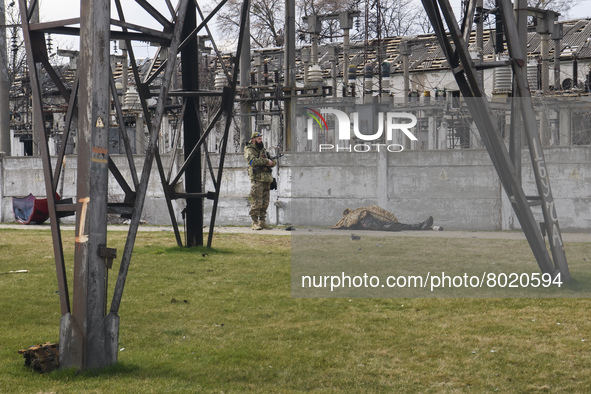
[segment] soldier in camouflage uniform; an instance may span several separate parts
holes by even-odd
[[[368,207],[358,208],[354,210],[347,208],[343,213],[343,217],[336,225],[331,228],[336,229],[351,229],[368,230],[391,231],[426,230],[432,229],[433,223],[433,216],[420,223],[416,224],[406,224],[400,223],[394,214],[378,206],[373,205]]]
[[[248,164],[248,172],[251,183],[251,189],[249,199],[251,206],[249,213],[252,219],[252,230],[271,229],[266,223],[267,209],[269,204],[270,194],[270,186],[273,181],[272,170],[270,169],[276,165],[276,161],[271,159],[262,142],[262,134],[255,132],[251,135],[251,141],[245,146],[244,155]]]

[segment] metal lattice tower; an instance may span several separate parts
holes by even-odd
[[[112,18],[111,0],[82,0],[79,18],[35,24],[31,16],[38,14],[39,4],[37,0],[19,0],[28,67],[30,71],[34,113],[34,128],[42,158],[59,289],[61,310],[60,343],[60,365],[85,369],[101,367],[117,362],[120,304],[154,160],[157,166],[178,244],[182,244],[172,205],[172,199],[187,199],[188,247],[203,244],[203,198],[213,199],[208,247],[211,243],[239,70],[238,64],[249,6],[248,0],[242,3],[238,48],[231,73],[226,68],[227,86],[220,91],[202,90],[194,72],[197,68],[198,34],[205,30],[212,41],[208,24],[228,0],[223,0],[205,16],[196,1],[179,0],[175,7],[170,0],[165,0],[170,17],[165,16],[146,0],[135,0],[161,28],[155,29],[126,22],[124,2],[116,0]],[[113,39],[124,40],[129,54],[134,81],[138,89],[142,112],[148,126],[149,138],[141,173],[137,173],[110,64],[110,43]],[[158,135],[169,97],[181,97],[184,135],[184,162],[177,173],[173,175],[173,166],[166,174],[158,149]],[[41,67],[48,74],[68,105],[62,143],[54,169],[49,152],[48,137],[44,124],[40,77]],[[73,88],[69,89],[49,62],[45,34],[66,34],[80,37],[80,60]],[[114,292],[108,306],[107,284],[108,272],[118,252],[107,246],[107,213],[118,213],[131,219]],[[57,187],[63,166],[66,144],[74,117],[78,119],[78,153],[76,201],[58,200]],[[201,189],[201,152],[207,155],[205,141],[212,128],[224,121],[217,178],[207,157],[216,191],[204,193]],[[108,154],[110,102],[114,103],[132,179],[126,179]],[[72,304],[69,296],[59,218],[74,213],[76,218],[74,268]],[[146,41],[158,43],[166,58],[143,77],[139,72],[132,45],[132,41]],[[204,96],[221,96],[221,107],[208,125],[201,119],[199,101]],[[124,203],[109,202],[108,185],[109,172],[126,195]],[[176,91],[171,89],[180,53],[182,89]],[[156,92],[156,108],[152,112],[146,103]],[[185,192],[177,192],[177,185],[185,177]],[[219,52],[212,40],[217,56]]]
[[[520,136],[513,138],[508,151],[500,137],[488,100],[482,92],[478,70],[492,65],[482,62],[476,62],[472,60],[468,51],[468,44],[478,0],[470,0],[465,3],[464,17],[460,25],[457,21],[448,0],[421,0],[466,103],[477,126],[483,141],[532,250],[542,273],[547,273],[553,276],[560,274],[563,281],[569,281],[570,277],[543,150],[539,135],[530,91],[527,78],[527,53],[523,50],[522,41],[527,37],[519,33],[518,26],[510,0],[500,0],[498,4],[500,12],[497,18],[502,21],[503,31],[507,43],[514,79],[514,99],[520,108],[512,110],[522,115],[514,117],[514,122],[518,120],[522,122],[530,152],[538,192],[538,196],[526,196],[521,184],[520,170],[521,148],[515,142],[521,140]],[[541,206],[544,222],[537,223],[532,212],[532,206]],[[548,252],[543,233],[547,233],[551,256]],[[506,66],[505,62],[495,66]]]

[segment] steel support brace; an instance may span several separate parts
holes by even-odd
[[[119,310],[122,295],[126,279],[135,240],[147,191],[148,182],[154,157],[158,148],[157,143],[161,122],[164,114],[166,101],[173,73],[175,70],[176,60],[186,13],[188,0],[181,0],[169,53],[161,87],[158,98],[157,105],[150,129],[150,136],[143,168],[138,190],[137,190],[135,203],[127,239],[124,249],[118,277],[110,309],[110,315],[117,315]]]
[[[172,172],[172,163],[166,178],[163,170],[159,164],[160,176],[167,201],[172,222],[176,222],[170,199],[183,197],[187,199],[187,247],[203,245],[202,211],[196,215],[191,213],[190,206],[202,206],[204,197],[213,198],[213,205],[207,246],[211,248],[221,185],[220,179],[224,164],[233,111],[233,105],[236,94],[238,80],[241,51],[244,45],[243,36],[247,27],[245,21],[249,8],[249,1],[244,1],[242,5],[238,46],[233,68],[234,72],[230,78],[229,85],[221,91],[222,102],[220,107],[206,128],[203,127],[201,120],[197,115],[199,113],[198,96],[190,93],[199,92],[199,84],[196,79],[184,81],[185,98],[183,103],[182,116],[184,120],[185,140],[185,159],[175,176]],[[215,192],[202,193],[195,188],[194,183],[186,182],[186,193],[178,193],[174,191],[178,183],[184,175],[186,179],[196,179],[201,176],[201,149],[203,149],[214,186]],[[220,160],[218,164],[218,177],[214,176],[212,167],[206,147],[205,142],[210,133],[221,119],[225,117],[225,125],[220,148]],[[183,50],[192,50],[188,47],[199,28],[193,28],[195,24],[186,26],[182,44]],[[191,65],[197,62],[190,55],[181,57],[186,70],[192,70],[197,66]],[[182,246],[178,229],[175,225],[174,229],[178,245]],[[176,156],[176,144],[173,160]],[[211,19],[211,15],[205,19]]]
[[[187,158],[193,151],[200,159],[187,161],[187,171],[184,182],[186,193],[201,193],[202,187],[201,153],[198,143],[203,133],[199,119],[199,96],[186,97],[182,100],[187,102],[183,118],[184,144],[184,154]],[[186,17],[182,35],[186,44],[181,50],[182,86],[183,90],[194,91],[199,91],[199,73],[192,72],[199,67],[198,39],[197,35],[189,37],[197,25],[197,13],[195,7],[191,5]],[[186,237],[187,247],[203,246],[203,199],[186,199]]]
[[[102,367],[112,364],[117,360],[117,342],[113,343],[112,338],[118,338],[118,326],[114,332],[109,331],[114,327],[105,325],[107,260],[99,253],[100,245],[107,245],[107,225],[106,221],[108,197],[109,158],[108,153],[108,128],[110,105],[109,95],[110,21],[110,0],[90,0],[81,4],[80,34],[79,91],[78,101],[79,105],[78,118],[79,126],[77,183],[75,257],[74,262],[74,285],[72,313],[63,316],[60,334],[60,364],[65,367],[76,367],[83,370]]]
[[[172,17],[170,21],[146,0],[135,1],[163,26],[162,32],[127,23],[121,0],[89,0],[81,3],[81,18],[30,24],[30,18],[38,12],[38,1],[19,0],[34,107],[34,130],[42,157],[61,307],[60,340],[60,365],[67,367],[72,366],[82,370],[106,366],[117,361],[119,325],[118,314],[154,160],[157,165],[178,243],[180,238],[171,198],[214,199],[214,205],[211,223],[213,229],[223,166],[236,89],[238,66],[228,87],[224,89],[222,107],[204,133],[198,132],[190,151],[190,160],[200,160],[199,148],[203,147],[212,178],[214,174],[204,143],[207,136],[224,114],[226,119],[217,178],[212,179],[217,191],[202,193],[198,189],[176,194],[173,188],[180,175],[170,185],[171,171],[167,179],[158,150],[158,137],[172,80],[177,70],[176,61],[180,51],[184,65],[183,80],[189,90],[182,112],[192,111],[193,121],[184,124],[185,128],[202,130],[198,101],[203,95],[194,76],[199,63],[195,53],[197,49],[197,34],[215,15],[228,0],[221,0],[205,18],[194,0],[181,0],[176,11],[170,1],[165,1]],[[149,136],[141,177],[136,172],[129,139],[124,128],[124,117],[110,66],[109,40],[120,38],[125,39],[143,114],[148,126]],[[53,171],[42,109],[41,65],[49,76],[67,103],[66,125],[56,167]],[[45,38],[46,33],[80,34],[79,72],[70,90],[49,63]],[[110,308],[107,301],[108,270],[116,256],[116,250],[107,247],[107,213],[109,209],[118,214],[131,216],[131,221]],[[65,163],[65,146],[74,117],[78,118],[78,136],[77,201],[73,204],[57,204],[56,191]],[[59,220],[59,214],[76,212],[75,253],[72,307],[70,303]],[[168,48],[167,58],[141,78],[131,41],[135,39],[160,42]],[[125,178],[109,155],[109,126],[111,97],[115,104],[115,110],[131,174],[131,182]],[[119,204],[108,203],[108,186],[109,170],[125,194],[125,203]],[[158,77],[159,92],[155,112],[148,108],[147,100],[151,97],[150,86]],[[111,19],[110,3],[115,5],[119,20]],[[249,4],[247,0],[242,6],[243,20]],[[202,19],[200,24],[195,23],[197,11]],[[202,226],[197,224],[196,232],[203,235]],[[191,13],[189,25],[185,25],[187,13]],[[67,28],[78,22],[81,28]],[[190,166],[184,164],[181,173]],[[189,171],[186,176],[195,175]]]
[[[542,200],[542,210],[551,251],[556,268],[560,271],[563,280],[570,281],[570,276],[560,230],[548,173],[541,142],[537,127],[537,123],[527,79],[527,54],[523,52],[519,40],[517,27],[510,0],[501,0],[503,16],[505,21],[505,30],[510,56],[513,60],[512,66],[519,95],[523,105],[522,114],[538,192]]]
[[[211,219],[207,246],[211,248],[211,244],[213,237],[213,233],[219,198],[222,176],[229,133],[231,123],[233,103],[236,93],[236,89],[239,73],[239,67],[235,67],[231,83],[229,88],[225,88],[221,106],[221,110],[226,111],[226,123],[222,140],[222,148],[220,154],[220,162],[218,168],[218,173],[215,190],[215,196]],[[241,14],[239,40],[237,50],[237,57],[241,55],[244,42],[245,29],[247,25],[248,15],[250,7],[250,0],[245,0],[243,3]],[[239,65],[239,58],[235,64]]]
[[[499,135],[488,101],[482,92],[478,82],[476,69],[468,53],[464,34],[469,27],[459,28],[449,2],[445,0],[421,0],[451,68],[460,71],[454,74],[461,92],[481,135],[482,139],[532,250],[541,271],[553,275],[560,273],[562,281],[568,281],[570,277],[567,266],[549,181],[539,138],[535,132],[528,130],[528,140],[535,170],[536,182],[543,200],[545,224],[551,239],[550,244],[554,262],[548,253],[543,235],[535,219],[522,187],[515,174],[511,159]],[[536,123],[525,76],[525,66],[518,51],[511,49],[514,71],[521,76],[518,79],[521,97],[528,104],[523,107],[523,117],[530,127]],[[504,14],[505,24],[510,29],[516,25],[514,20]],[[508,30],[508,34],[516,41],[516,31]],[[449,37],[444,27],[444,20],[449,29]]]
[[[34,56],[33,43],[31,36],[29,17],[30,13],[28,9],[26,0],[19,0],[22,28],[25,47],[27,54],[27,65],[30,73],[31,89],[33,102],[37,104],[34,106],[33,121],[34,132],[41,144],[40,149],[42,157],[44,176],[49,215],[52,233],[52,239],[57,276],[60,300],[61,314],[64,315],[70,312],[70,302],[64,260],[60,226],[56,210],[56,190],[53,183],[53,178],[51,161],[47,139],[42,109],[43,109],[41,94],[41,88],[37,71],[37,63]]]

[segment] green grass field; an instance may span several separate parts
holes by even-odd
[[[588,298],[536,299],[510,298],[387,299],[365,298],[291,298],[290,260],[291,237],[256,234],[216,234],[213,250],[177,248],[171,232],[139,232],[120,311],[119,363],[103,370],[78,373],[70,368],[42,375],[24,367],[18,350],[41,342],[58,342],[60,311],[50,231],[0,230],[0,305],[2,310],[0,352],[0,393],[225,392],[287,392],[316,391],[339,392],[588,392],[591,385],[591,320],[588,315],[591,302]],[[464,240],[447,239],[440,258],[455,259],[459,249],[471,255],[472,262],[499,252],[499,242],[484,240],[468,251]],[[569,262],[591,260],[591,244],[566,244]],[[70,279],[73,257],[73,232],[64,232]],[[524,240],[503,244],[515,254],[527,256],[528,247]],[[109,234],[109,246],[123,250],[124,233]],[[403,247],[420,251],[425,242],[420,238],[407,238]],[[108,282],[113,286],[118,268],[116,263]],[[22,268],[30,273],[4,274]]]
[[[568,249],[571,258],[568,265],[572,280],[567,283],[559,277],[553,278],[551,274],[542,275],[530,249],[524,241],[512,239],[497,239],[453,238],[453,233],[447,232],[445,237],[433,238],[425,237],[417,241],[403,236],[379,236],[364,233],[359,240],[351,241],[351,232],[338,231],[322,235],[300,232],[292,236],[292,293],[293,297],[416,298],[420,297],[441,298],[573,298],[591,298],[591,264],[585,256],[589,246],[582,243],[572,243]],[[386,285],[388,277],[401,280],[391,286]]]

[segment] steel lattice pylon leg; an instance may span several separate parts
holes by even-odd
[[[458,24],[448,0],[421,0],[463,96],[514,210],[542,273],[547,273],[553,276],[560,274],[562,281],[569,281],[570,277],[549,180],[540,139],[537,130],[535,116],[527,80],[526,59],[520,48],[516,25],[510,1],[502,0],[502,14],[513,71],[519,96],[526,133],[544,218],[544,228],[548,235],[552,258],[548,253],[542,232],[532,213],[530,204],[516,175],[510,156],[501,139],[492,115],[488,101],[482,92],[478,81],[476,67],[469,54],[465,37],[470,35],[471,23],[463,25],[463,30]],[[467,15],[464,20],[473,20]],[[470,11],[476,7],[468,7]]]
[[[34,131],[40,143],[39,148],[42,156],[61,306],[60,347],[60,365],[85,369],[101,367],[117,362],[119,325],[118,313],[150,179],[152,166],[156,162],[179,246],[180,237],[172,204],[174,198],[213,199],[215,217],[225,150],[223,145],[214,192],[175,193],[174,187],[191,161],[199,156],[199,147],[222,116],[226,116],[225,141],[229,130],[236,87],[237,59],[233,77],[228,75],[229,87],[216,93],[208,90],[207,95],[216,94],[223,98],[221,110],[203,132],[199,132],[191,152],[186,153],[185,161],[179,174],[173,177],[171,170],[167,179],[158,150],[158,136],[163,118],[167,114],[166,101],[171,96],[194,97],[193,109],[198,109],[199,85],[191,85],[194,62],[180,58],[191,66],[184,68],[187,91],[174,91],[171,87],[177,69],[178,53],[196,51],[197,34],[203,29],[209,31],[207,24],[228,1],[223,0],[205,17],[195,0],[179,0],[176,9],[167,1],[170,17],[164,16],[147,1],[136,2],[162,27],[161,31],[128,23],[125,19],[124,4],[121,0],[113,0],[118,19],[111,19],[111,0],[89,0],[81,3],[80,19],[41,23],[31,22],[31,16],[37,12],[40,4],[36,1],[19,0],[34,106]],[[129,140],[126,133],[121,105],[110,64],[110,42],[114,39],[125,41],[140,99],[141,111],[146,120],[149,136],[141,175],[137,174]],[[48,135],[44,122],[40,71],[44,68],[68,105],[63,141],[54,169],[49,152]],[[45,33],[79,35],[81,51],[77,77],[69,88],[48,61]],[[131,218],[114,292],[109,306],[107,293],[108,273],[117,254],[115,250],[107,247],[107,212],[123,215]],[[65,144],[75,118],[78,118],[78,156],[76,201],[59,200],[56,191],[65,161]],[[71,306],[66,274],[59,217],[74,214],[76,218],[73,294]],[[109,154],[109,121],[112,101],[122,137],[131,178],[127,180]],[[142,77],[133,50],[132,41],[154,41],[169,51],[157,67],[154,60],[149,71]],[[108,187],[109,171],[126,195],[123,203],[109,202]],[[148,108],[147,100],[157,90],[156,109]],[[245,1],[241,12],[248,12],[249,1]],[[202,20],[196,24],[197,13]],[[188,14],[189,25],[184,26]]]

